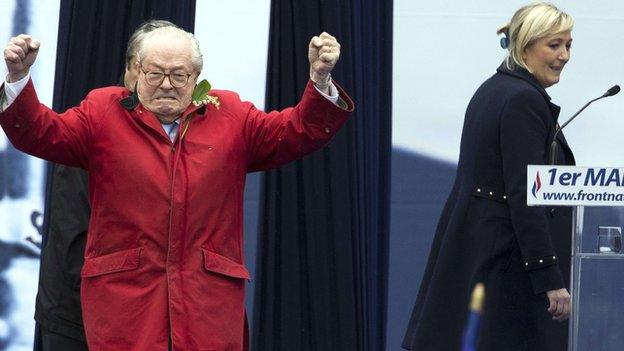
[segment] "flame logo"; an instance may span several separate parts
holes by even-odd
[[[537,194],[538,192],[541,188],[541,181],[539,173],[539,170],[536,175],[536,178],[533,185],[532,189],[532,193],[535,198],[537,198]]]

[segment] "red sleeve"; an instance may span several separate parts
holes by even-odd
[[[338,131],[345,122],[354,109],[353,101],[339,85],[334,82],[339,92],[339,97],[346,104],[346,108],[342,108],[323,97],[314,87],[312,83],[308,82],[302,98],[296,106],[279,111],[274,111],[267,113],[256,109],[251,103],[246,104],[246,117],[244,129],[244,137],[246,141],[248,150],[248,171],[264,170],[280,166],[293,161],[325,146]]]
[[[4,111],[0,115],[0,124],[14,147],[21,151],[46,160],[75,167],[88,168],[87,155],[90,143],[90,129],[89,120],[85,117],[94,112],[92,100],[88,97],[77,107],[67,110],[64,114],[59,114],[40,103],[31,80],[30,80],[14,102]]]

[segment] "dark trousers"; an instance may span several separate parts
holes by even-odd
[[[34,351],[88,351],[87,343],[64,335],[53,332],[38,324],[38,334],[35,341]]]

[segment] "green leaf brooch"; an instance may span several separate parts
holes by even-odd
[[[208,81],[204,79],[197,84],[192,94],[192,102],[195,106],[199,106],[211,104],[215,106],[216,110],[220,108],[220,101],[217,96],[213,96],[208,94],[211,89],[211,85]]]

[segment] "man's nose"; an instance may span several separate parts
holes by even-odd
[[[169,75],[165,75],[161,84],[159,88],[166,89],[164,90],[169,90],[173,89],[173,87],[170,80],[170,76]]]

